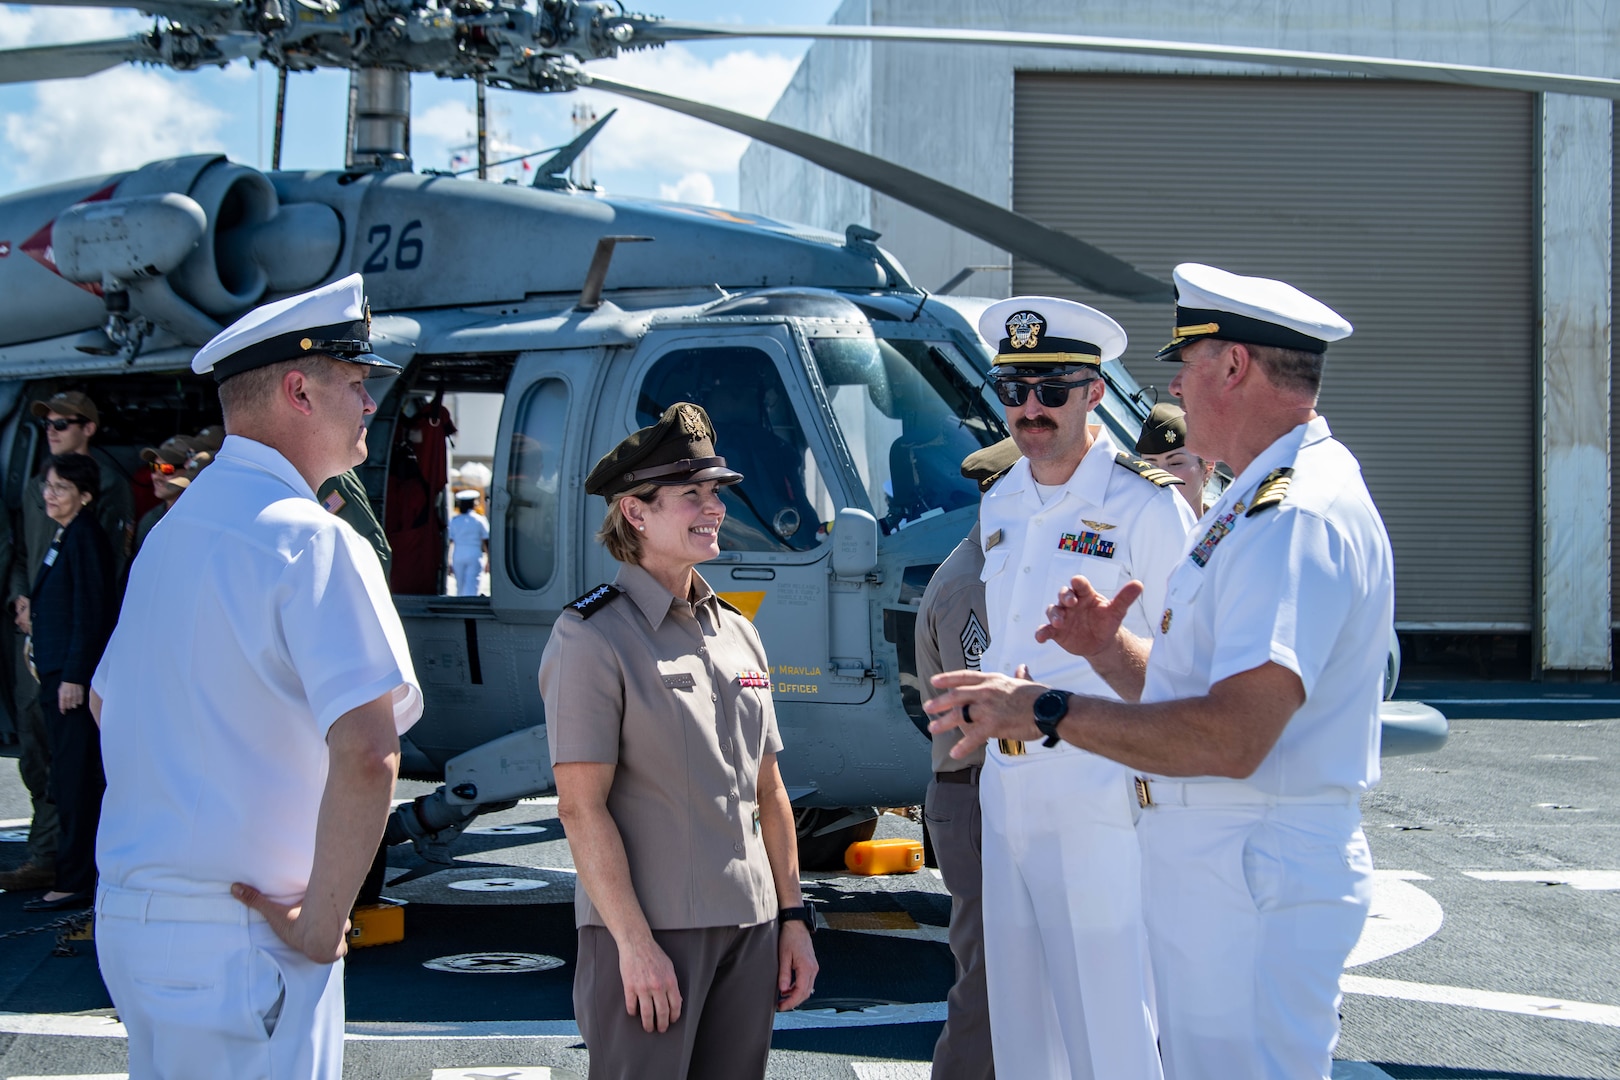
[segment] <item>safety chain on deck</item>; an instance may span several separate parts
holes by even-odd
[[[55,947],[52,952],[52,956],[70,956],[77,955],[77,950],[68,942],[80,938],[88,928],[93,917],[93,911],[83,911],[73,913],[50,922],[0,933],[0,940],[12,939],[49,931],[57,931],[57,939]]]

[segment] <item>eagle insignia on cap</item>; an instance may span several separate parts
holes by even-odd
[[[1037,347],[1041,335],[1046,327],[1046,320],[1038,313],[1028,310],[1024,310],[1015,313],[1009,317],[1005,325],[1010,345],[1016,349],[1033,349]]]
[[[694,407],[683,404],[678,411],[679,420],[682,434],[694,437],[704,437],[710,433],[701,413]]]

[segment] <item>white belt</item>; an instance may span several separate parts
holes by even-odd
[[[1183,782],[1140,777],[1135,779],[1138,804],[1144,808],[1159,806],[1215,807],[1314,805],[1354,806],[1358,803],[1359,794],[1342,790],[1309,795],[1283,796],[1270,794],[1245,784],[1233,782]]]
[[[136,919],[144,922],[153,921],[219,923],[246,925],[264,917],[230,896],[187,896],[165,893],[131,890],[103,885],[98,892],[95,908],[97,916]]]

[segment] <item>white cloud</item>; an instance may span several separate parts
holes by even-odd
[[[0,8],[0,48],[100,40],[126,36],[141,31],[149,24],[149,19],[134,12],[89,8],[21,7],[7,5]]]
[[[659,188],[659,197],[666,200],[685,203],[710,206],[718,206],[714,180],[709,174],[702,172],[692,172],[684,175],[674,184],[660,183]]]
[[[412,117],[412,131],[413,139],[420,137],[437,140],[451,144],[458,144],[469,141],[474,135],[476,119],[474,109],[464,103],[445,101],[436,104]]]
[[[730,52],[708,60],[677,44],[657,50],[631,54],[590,67],[593,73],[756,116],[766,116],[787,85],[798,62],[793,58],[744,50]],[[668,171],[734,171],[749,139],[719,127],[654,106],[593,91],[581,91],[581,96],[591,100],[600,115],[615,106],[620,110],[598,143],[597,167],[604,169],[642,169],[658,167]]]
[[[151,160],[223,147],[219,131],[227,115],[193,94],[183,82],[152,71],[119,67],[89,78],[36,84],[33,94],[34,108],[27,112],[12,112],[0,118],[14,183],[20,186],[51,182],[65,177],[108,172],[137,167]]]

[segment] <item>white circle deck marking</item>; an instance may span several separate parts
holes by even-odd
[[[474,826],[463,831],[468,835],[510,835],[542,833],[546,831],[544,827],[526,824],[504,824],[500,825]]]
[[[455,973],[486,974],[515,974],[543,972],[563,967],[565,962],[558,957],[542,954],[511,952],[490,952],[461,954],[437,958],[424,962],[423,967],[431,970]]]
[[[448,888],[459,891],[474,892],[518,892],[535,890],[548,887],[550,883],[543,880],[526,878],[499,877],[501,878],[483,878],[459,880],[448,883]]]
[[[1404,871],[1375,871],[1370,910],[1360,938],[1346,962],[1347,968],[1363,965],[1415,947],[1438,931],[1443,924],[1443,910],[1435,899],[1412,883],[1410,879],[1427,880],[1426,876]]]

